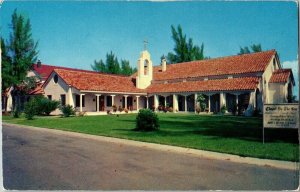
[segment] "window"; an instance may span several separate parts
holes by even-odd
[[[106,96],[106,103],[107,107],[111,107],[112,105],[112,96]]]
[[[60,98],[61,102],[61,105],[64,106],[66,105],[66,98],[65,94],[64,94],[60,95],[61,100]]]
[[[48,99],[51,100],[52,100],[52,95],[47,95]]]
[[[76,107],[80,107],[80,95],[76,95]],[[82,107],[85,107],[85,95],[82,95]]]
[[[58,75],[55,74],[53,78],[55,84],[57,84],[58,80]]]

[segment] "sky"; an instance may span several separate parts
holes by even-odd
[[[297,82],[295,92],[299,93],[298,74],[298,29],[297,4],[293,1],[249,1],[245,2],[237,1],[200,1],[162,2],[110,1],[3,1],[0,10],[1,24],[0,22],[1,36],[8,40],[10,31],[9,24],[11,20],[11,15],[15,9],[31,20],[33,38],[38,41],[39,59],[46,64],[92,70],[90,66],[96,60],[105,59],[108,52],[112,51],[119,59],[125,59],[130,61],[131,66],[136,67],[138,58],[144,46],[143,40],[149,41],[147,47],[154,65],[159,65],[161,56],[174,50],[174,42],[171,37],[171,25],[181,25],[184,33],[193,39],[194,44],[199,45],[204,44],[204,55],[213,58],[237,54],[242,47],[260,43],[263,50],[276,49],[283,67],[293,68],[294,75]]]

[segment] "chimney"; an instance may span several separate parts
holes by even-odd
[[[164,56],[161,61],[162,68],[162,72],[166,71],[166,66],[167,68],[166,64],[167,66],[166,62],[166,58]]]
[[[40,68],[41,66],[41,61],[39,59],[37,62],[37,67]]]

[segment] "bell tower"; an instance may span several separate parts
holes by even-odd
[[[151,83],[153,76],[153,67],[151,59],[150,54],[147,50],[147,48],[146,46],[148,42],[146,41],[144,41],[144,52],[143,50],[140,54],[140,57],[137,62],[138,74],[136,78],[136,87],[142,89],[144,89],[148,87]]]

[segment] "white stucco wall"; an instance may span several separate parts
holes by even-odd
[[[44,86],[45,97],[46,96],[50,95],[52,96],[52,100],[56,100],[60,101],[61,99],[61,94],[65,94],[66,96],[66,105],[69,101],[69,99],[67,94],[69,87],[58,75],[58,81],[56,84],[53,79],[53,78],[56,73],[52,73],[49,78],[47,83]],[[58,109],[51,113],[52,114],[61,114],[60,109],[59,111]]]
[[[285,93],[286,95],[287,85],[286,87],[285,83],[270,83],[269,86],[269,103],[277,104],[281,103],[285,103],[286,102],[286,98]]]

